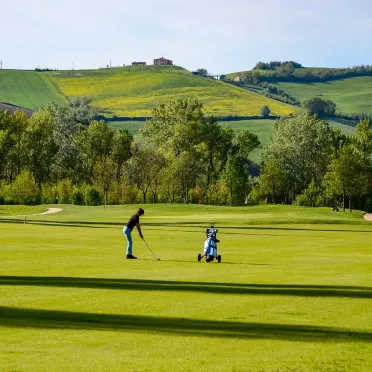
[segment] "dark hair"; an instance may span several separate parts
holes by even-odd
[[[144,214],[144,210],[141,208],[140,207],[137,211],[137,212],[140,216]]]

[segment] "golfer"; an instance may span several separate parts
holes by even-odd
[[[131,234],[134,227],[136,226],[140,237],[144,239],[141,229],[140,222],[140,216],[144,215],[144,210],[141,208],[139,208],[136,213],[131,217],[126,225],[123,229],[123,234],[125,235],[128,245],[127,243],[126,258],[129,259],[134,259],[138,258],[134,256],[132,254],[132,238]]]

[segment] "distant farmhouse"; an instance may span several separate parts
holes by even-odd
[[[134,61],[136,62],[132,62],[132,66],[138,66],[142,65],[142,66],[146,65],[146,62],[138,62]]]
[[[154,59],[154,65],[173,65],[173,61],[166,59],[164,57],[160,57],[162,58]]]
[[[237,76],[233,78],[233,81],[238,82],[244,82],[245,80],[243,76]]]

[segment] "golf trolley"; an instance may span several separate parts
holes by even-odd
[[[203,254],[198,253],[198,260],[200,262],[204,256],[206,260],[206,262],[210,262],[214,261],[215,258],[219,264],[220,263],[222,258],[221,255],[218,255],[217,250],[217,243],[220,241],[217,239],[217,235],[218,229],[214,229],[214,225],[211,225],[211,227],[206,229],[206,238],[207,238],[204,244],[204,250]]]

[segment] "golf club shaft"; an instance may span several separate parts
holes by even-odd
[[[158,260],[158,259],[153,252],[145,240],[143,238],[143,240],[147,247],[150,251],[156,260]]]

